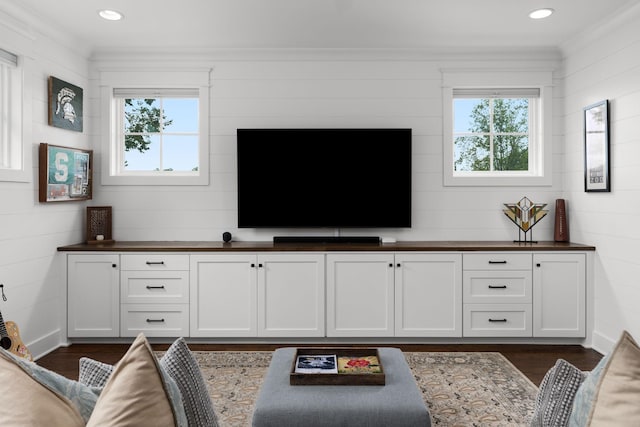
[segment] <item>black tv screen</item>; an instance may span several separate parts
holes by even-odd
[[[237,129],[237,142],[238,228],[274,228],[349,227],[365,228],[367,227],[411,227],[412,164],[411,129]]]

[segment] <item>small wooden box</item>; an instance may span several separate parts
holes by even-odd
[[[366,385],[385,385],[385,375],[383,365],[377,348],[333,348],[329,347],[315,348],[297,348],[294,356],[290,373],[290,385],[349,385],[353,386]],[[337,358],[344,357],[363,357],[375,356],[379,363],[380,373],[321,373],[317,374],[313,373],[299,373],[295,372],[296,364],[298,357],[305,355],[336,355]]]
[[[96,207],[87,207],[86,224],[86,240],[88,244],[98,244],[113,243],[114,241],[112,237],[112,207],[108,206],[98,206]],[[98,236],[102,236],[101,240],[98,240]]]

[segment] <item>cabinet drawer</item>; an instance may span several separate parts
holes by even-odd
[[[491,270],[495,271],[506,270],[532,270],[532,254],[521,254],[502,252],[497,252],[493,253],[463,254],[463,270]]]
[[[463,274],[463,299],[464,303],[532,303],[532,272],[529,270],[515,270],[513,271],[465,271]]]
[[[189,270],[189,255],[175,255],[159,253],[151,253],[147,254],[126,254],[121,256],[121,270],[159,271],[166,270]]]
[[[180,337],[189,335],[189,308],[188,304],[123,304],[121,307],[121,337],[135,337],[141,332],[150,337]]]
[[[532,309],[531,304],[464,304],[463,313],[463,336],[468,337],[532,337]]]
[[[189,303],[189,271],[123,271],[121,274],[121,290],[120,294],[122,303]]]

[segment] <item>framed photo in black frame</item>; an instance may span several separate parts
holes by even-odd
[[[584,108],[584,168],[585,192],[610,192],[610,164],[609,125],[609,115],[608,100],[604,100],[588,106]]]

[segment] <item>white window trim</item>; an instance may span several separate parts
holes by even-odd
[[[100,80],[100,91],[103,121],[101,125],[103,142],[102,147],[101,172],[102,185],[209,185],[209,98],[211,69],[165,70],[136,70],[102,70]],[[125,89],[151,89],[155,88],[170,89],[198,89],[199,95],[199,168],[197,174],[165,174],[159,175],[151,173],[126,173],[118,174],[119,145],[116,136],[117,126],[116,106],[117,100],[113,96],[114,88]]]
[[[552,73],[548,71],[516,71],[494,70],[442,70],[443,79],[443,186],[552,186]],[[453,132],[453,88],[459,89],[468,88],[536,88],[540,90],[538,123],[531,124],[537,128],[534,132],[541,138],[541,142],[535,151],[538,157],[534,161],[535,165],[539,165],[538,170],[529,172],[497,172],[489,176],[480,176],[476,173],[468,173],[454,172],[453,167],[454,155]]]
[[[27,79],[31,74],[31,68],[32,60],[19,52],[6,51],[16,56],[15,69],[11,64],[5,68],[9,74],[8,84],[9,96],[0,107],[8,116],[9,120],[0,126],[0,131],[4,142],[0,141],[0,149],[4,150],[8,156],[8,161],[6,165],[0,165],[0,182],[32,182],[33,175],[30,145],[31,137],[31,127],[27,124],[31,124],[31,91]],[[9,56],[2,60],[6,64],[12,62]]]

